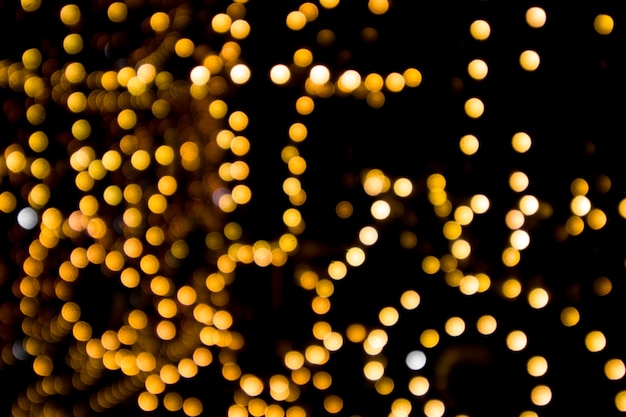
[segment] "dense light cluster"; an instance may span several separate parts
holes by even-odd
[[[411,14],[422,7],[385,0],[294,2],[288,7],[252,0],[216,1],[203,8],[192,2],[131,0],[83,5],[21,0],[21,6],[0,4],[0,13],[19,50],[0,49],[0,91],[3,137],[0,165],[0,224],[7,237],[0,260],[0,377],[13,383],[2,392],[1,413],[16,416],[83,416],[123,414],[253,417],[367,416],[373,413],[395,417],[507,415],[529,417],[570,414],[581,400],[599,415],[626,412],[625,358],[619,325],[625,256],[615,244],[624,232],[626,192],[613,158],[617,150],[612,114],[589,110],[582,138],[552,138],[576,134],[545,114],[560,93],[561,66],[594,66],[577,82],[601,85],[582,98],[603,109],[614,93],[602,81],[614,81],[619,68],[610,41],[616,34],[612,12],[586,12],[571,21],[533,4],[504,11],[471,2],[450,11],[450,27],[435,16],[417,30],[424,17]],[[566,22],[599,50],[562,64],[559,47],[545,51]],[[509,20],[523,41],[501,49]],[[437,27],[460,39],[451,47]],[[50,29],[31,33],[34,24]]]

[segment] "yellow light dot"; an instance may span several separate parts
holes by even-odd
[[[263,382],[259,378],[254,375],[250,374],[246,374],[241,376],[240,383],[242,390],[248,395],[254,397],[260,395],[263,390]]]
[[[211,22],[211,26],[213,30],[217,33],[227,33],[230,29],[232,23],[232,19],[228,14],[222,13],[217,13],[213,18]]]
[[[461,138],[459,142],[459,146],[462,152],[467,155],[473,155],[478,151],[479,147],[479,142],[477,138],[473,135],[466,135]]]
[[[414,68],[408,68],[408,69],[404,71],[403,76],[404,77],[406,86],[411,87],[416,87],[420,85],[422,81],[422,75],[420,71]]]
[[[626,412],[626,390],[617,393],[615,397],[615,403],[616,407],[619,411]]]
[[[611,359],[606,362],[604,367],[604,371],[607,378],[611,380],[618,380],[624,377],[626,373],[626,367],[623,361],[619,359]]]
[[[338,6],[340,2],[340,0],[321,0],[319,1],[321,6],[327,9],[332,9]]]
[[[27,109],[26,113],[26,117],[29,123],[33,125],[39,125],[45,121],[46,117],[46,111],[43,105],[37,103],[37,104],[32,105]]]
[[[477,322],[477,329],[481,334],[486,335],[492,334],[496,330],[497,326],[497,321],[493,316],[489,315],[484,315],[479,318]]]
[[[387,12],[389,8],[389,1],[387,0],[369,0],[368,3],[368,7],[371,12],[376,15],[381,15]]]
[[[221,119],[225,117],[228,112],[228,106],[224,101],[220,100],[213,100],[209,105],[209,114],[216,119]],[[228,149],[229,144],[233,137],[233,133],[229,131],[223,130],[218,135],[217,139],[218,145],[224,149]]]
[[[519,153],[524,153],[528,151],[532,145],[532,141],[530,137],[527,133],[523,132],[518,132],[513,135],[512,141],[512,145],[514,150]]]
[[[527,10],[526,15],[526,20],[527,24],[533,28],[540,28],[544,26],[547,18],[545,10],[539,7],[532,7]]]
[[[308,134],[308,130],[306,126],[303,124],[298,122],[293,124],[292,124],[289,129],[289,138],[295,142],[301,142],[306,139],[306,138]]]
[[[63,47],[66,52],[71,55],[77,54],[82,51],[83,47],[83,39],[78,33],[73,33],[66,36],[63,41]]]
[[[22,9],[27,12],[33,12],[37,10],[38,10],[41,5],[41,0],[20,0]]]
[[[62,7],[60,11],[60,18],[63,23],[68,26],[74,25],[80,20],[81,14],[80,10],[77,5],[73,4],[69,4]]]
[[[518,264],[520,260],[521,256],[519,251],[515,248],[509,247],[504,250],[502,254],[502,261],[505,266],[512,267]]]
[[[183,405],[183,410],[186,415],[190,417],[196,417],[202,414],[203,408],[203,403],[197,398],[191,397],[184,400]]]
[[[524,332],[520,330],[516,330],[511,332],[507,336],[506,343],[508,348],[513,351],[521,351],[526,347],[527,343],[527,337]]]
[[[12,212],[15,208],[17,204],[17,200],[13,194],[7,191],[0,193],[0,210],[4,212],[4,213],[8,213]]]
[[[528,360],[527,365],[527,370],[530,375],[535,377],[539,377],[544,375],[547,371],[548,367],[548,362],[544,357],[540,356],[533,356]]]
[[[320,365],[326,363],[329,357],[329,352],[324,348],[320,346],[315,345],[311,345],[306,348],[305,355],[306,359],[312,364],[316,365]]]
[[[25,68],[30,69],[34,69],[38,68],[42,60],[42,56],[39,50],[35,48],[31,48],[23,52],[22,57],[22,62]]]
[[[531,307],[536,309],[540,309],[544,307],[548,304],[549,300],[549,294],[545,289],[541,288],[532,289],[528,295],[528,301]]]
[[[366,378],[371,381],[375,381],[381,378],[384,374],[384,367],[382,363],[374,360],[375,361],[370,361],[363,367],[363,372]]]
[[[180,38],[175,44],[175,53],[179,56],[184,58],[192,55],[195,47],[193,41],[187,38]]]
[[[431,275],[436,273],[439,271],[440,265],[440,260],[433,256],[426,256],[422,262],[422,268],[426,273]]]
[[[29,137],[29,145],[32,150],[36,152],[43,152],[47,148],[48,144],[48,137],[43,131],[37,131],[32,133]]]
[[[307,22],[307,19],[305,14],[299,11],[292,11],[287,15],[286,22],[287,27],[292,30],[297,31],[303,29]]]
[[[250,25],[247,21],[242,19],[237,20],[233,21],[230,27],[230,32],[232,37],[236,39],[245,39],[249,34],[251,29]]]
[[[334,261],[329,264],[328,269],[328,273],[330,277],[336,280],[338,280],[342,279],[346,276],[347,272],[347,268],[345,264],[343,262],[339,261]]]
[[[394,92],[398,92],[402,91],[405,85],[405,81],[404,77],[400,74],[396,72],[391,72],[385,79],[385,85],[389,91]]]
[[[552,393],[549,387],[545,385],[538,385],[532,389],[531,394],[531,400],[535,405],[540,406],[545,406],[551,401],[552,397]]]
[[[485,110],[483,102],[478,98],[474,97],[467,100],[464,107],[467,115],[471,118],[477,118],[481,117]]]
[[[233,188],[232,192],[232,196],[233,200],[238,204],[245,204],[249,202],[251,198],[251,192],[250,188],[243,184],[239,184]]]
[[[41,356],[37,356],[33,362],[33,369],[37,375],[42,376],[47,376],[51,374],[53,370],[53,362],[49,357],[44,355],[39,355]]]
[[[115,2],[110,4],[107,10],[107,14],[110,20],[117,23],[126,20],[127,15],[128,11],[126,5],[121,2]]]
[[[137,122],[137,118],[136,113],[130,109],[126,109],[121,111],[118,115],[117,120],[119,125],[122,129],[129,130],[135,127]]]
[[[453,242],[450,249],[453,256],[458,259],[464,259],[468,258],[471,252],[471,245],[466,240],[460,239]]]
[[[578,323],[580,319],[580,315],[577,309],[573,307],[567,307],[562,310],[560,317],[562,322],[566,327],[570,327],[574,326]]]
[[[599,331],[591,331],[586,335],[585,340],[585,344],[587,348],[590,352],[598,352],[602,350],[606,347],[606,339],[603,333]]]
[[[305,48],[302,48],[297,50],[294,54],[293,58],[294,64],[300,67],[306,67],[311,64],[313,60],[313,56],[310,50]]]
[[[392,326],[396,324],[399,319],[399,314],[397,310],[393,307],[384,307],[379,313],[378,317],[380,322],[385,326]]]
[[[315,107],[313,99],[307,96],[302,96],[297,99],[296,104],[296,109],[299,114],[304,115],[308,115],[312,113]]]
[[[357,71],[353,70],[347,70],[340,76],[337,85],[339,89],[345,92],[351,92],[358,88],[361,83],[361,75]]]
[[[614,25],[614,21],[612,17],[606,14],[600,14],[595,17],[594,22],[594,28],[598,34],[604,35],[608,35],[613,31]]]
[[[465,330],[465,323],[463,319],[459,317],[452,317],[446,321],[445,325],[445,329],[446,333],[453,337],[461,336]]]
[[[612,289],[612,284],[609,278],[605,277],[599,277],[594,281],[593,286],[594,292],[599,296],[604,296],[610,293]]]
[[[425,395],[428,391],[430,386],[428,379],[422,376],[416,376],[411,379],[409,383],[409,389],[412,394],[416,396],[421,396]]]
[[[290,172],[294,175],[300,175],[304,173],[306,169],[307,165],[306,161],[302,157],[298,156],[293,156],[295,157],[290,158],[288,164],[288,168]],[[291,194],[287,193],[289,195],[297,195],[301,191],[301,187],[298,187],[298,190],[294,193]]]
[[[82,321],[80,321],[75,323],[72,329],[72,332],[76,340],[86,342],[91,338],[92,334],[92,329],[89,323]]]
[[[428,417],[442,417],[445,412],[445,405],[441,400],[433,399],[426,402],[424,406],[424,414]]]
[[[367,75],[365,81],[365,85],[368,90],[373,92],[381,90],[384,85],[384,80],[381,75],[374,73]]]
[[[438,332],[433,329],[427,329],[421,333],[420,338],[420,343],[426,348],[432,348],[436,346],[439,342],[440,337]]]
[[[418,307],[420,303],[421,299],[419,295],[416,291],[412,290],[406,290],[401,296],[400,302],[403,307],[408,310],[412,310]]]
[[[536,51],[530,50],[524,50],[520,55],[519,62],[523,69],[527,71],[534,71],[538,68],[540,63],[540,59],[539,55]]]
[[[470,32],[472,36],[477,40],[482,41],[488,39],[491,31],[490,26],[487,21],[481,20],[475,20],[470,26]]]
[[[602,210],[598,209],[594,209],[589,212],[587,217],[587,221],[591,229],[598,230],[605,226],[607,221],[607,216]]]

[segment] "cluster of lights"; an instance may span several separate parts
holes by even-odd
[[[10,122],[22,126],[0,156],[0,208],[3,223],[14,223],[8,237],[18,248],[9,252],[11,267],[19,272],[9,281],[16,307],[0,310],[1,321],[15,324],[21,336],[1,339],[0,371],[27,362],[34,373],[12,404],[12,415],[89,416],[132,404],[145,412],[183,412],[186,416],[223,415],[230,417],[307,417],[321,409],[330,414],[352,413],[355,406],[334,383],[333,360],[351,345],[364,354],[355,359],[368,388],[393,417],[414,415],[466,417],[465,411],[444,397],[429,369],[440,355],[438,348],[472,332],[507,347],[511,355],[525,355],[534,341],[523,328],[505,329],[495,310],[474,320],[451,313],[442,324],[422,328],[398,358],[384,353],[389,345],[403,343],[394,328],[420,314],[421,294],[409,284],[392,304],[377,306],[376,320],[341,326],[333,324],[332,308],[345,300],[334,297],[342,285],[367,269],[369,255],[404,209],[418,199],[426,199],[439,220],[447,251],[421,251],[416,232],[404,229],[398,238],[403,249],[417,253],[424,279],[444,278],[446,296],[478,297],[482,294],[513,301],[523,296],[532,310],[543,310],[552,302],[552,289],[515,275],[539,221],[553,216],[554,208],[528,191],[533,178],[519,169],[509,174],[508,184],[517,201],[502,218],[508,236],[495,270],[511,271],[504,280],[476,267],[472,223],[492,214],[493,196],[477,193],[462,201],[448,190],[454,179],[435,171],[422,178],[392,175],[374,167],[362,170],[359,180],[369,205],[368,221],[359,226],[352,242],[342,242],[346,252],[316,268],[303,261],[294,268],[295,284],[309,294],[311,340],[278,352],[283,366],[265,375],[246,368],[237,358],[244,355],[248,335],[238,331],[229,288],[244,265],[286,269],[290,258],[301,257],[301,236],[306,236],[305,205],[316,207],[306,192],[308,121],[320,100],[354,98],[376,110],[394,95],[422,84],[422,72],[413,66],[386,73],[365,73],[356,68],[339,70],[316,59],[315,48],[302,46],[261,74],[247,61],[243,42],[255,30],[246,19],[246,0],[235,0],[221,11],[211,12],[206,35],[222,41],[218,50],[182,34],[196,16],[186,3],[165,11],[152,11],[142,17],[146,42],[117,67],[91,70],[80,58],[88,43],[81,35],[83,11],[73,3],[58,8],[56,17],[67,31],[61,42],[63,61],[49,58],[37,47],[24,50],[20,61],[0,60],[0,87],[23,102],[3,107]],[[284,127],[280,157],[288,172],[281,185],[288,203],[276,210],[285,227],[265,240],[248,241],[244,221],[235,221],[235,215],[254,198],[248,156],[256,140],[245,132],[253,121],[244,110],[229,108],[229,91],[250,82],[252,77],[264,77],[277,88],[298,91],[293,103],[298,119]],[[148,301],[134,303],[102,332],[83,317],[82,301],[74,294],[92,274],[114,281],[124,294]],[[607,213],[591,201],[588,181],[576,177],[571,183],[570,212],[561,229],[561,240],[606,227]],[[516,411],[520,417],[536,417],[549,408],[555,387],[544,380],[550,371],[549,355],[528,353],[525,370],[533,382],[525,408]],[[320,0],[318,5],[306,1],[285,15],[286,30],[303,33],[339,6],[339,0]],[[205,374],[221,380],[232,400],[225,408],[213,409],[212,394],[188,394],[183,384]],[[112,2],[101,11],[113,25],[127,25],[131,15],[147,12],[140,1]],[[463,110],[470,121],[479,121],[494,103],[473,95],[464,99]],[[488,61],[478,56],[467,63],[467,74],[478,85],[490,77]],[[586,332],[582,343],[592,355],[606,350],[607,335],[596,329]],[[481,152],[480,134],[467,132],[459,141],[460,152],[469,160]],[[603,375],[610,381],[622,380],[626,372],[623,359],[611,356],[604,362]],[[541,69],[540,53],[528,48],[519,53],[519,67],[530,74]],[[487,42],[493,34],[488,20],[477,19],[468,26],[474,42]],[[540,6],[528,8],[524,17],[530,30],[542,30],[548,15]],[[560,309],[558,320],[566,328],[578,326],[582,314],[573,304]],[[509,139],[516,155],[530,152],[534,139],[522,130]],[[188,236],[199,230],[203,233],[207,256],[195,260]],[[599,36],[612,34],[614,23],[609,15],[599,14],[591,24]],[[369,0],[367,8],[375,18],[393,12],[389,0]],[[347,221],[359,207],[346,199],[336,204],[336,217]],[[165,68],[169,58],[191,63],[183,80]],[[612,292],[612,280],[602,276],[593,282],[594,293],[601,298]],[[21,0],[22,13],[41,13],[41,1]],[[328,28],[317,32],[318,45],[332,44],[335,34]],[[626,412],[626,390],[615,391],[614,408]],[[387,372],[390,360],[402,363],[404,372],[397,375]],[[606,175],[598,184],[601,193],[612,187]],[[195,265],[189,276],[179,277],[183,265]],[[377,37],[376,30],[368,27],[361,36]],[[625,199],[616,210],[626,219]],[[63,398],[79,399],[68,406]],[[61,122],[49,120],[62,113]]]

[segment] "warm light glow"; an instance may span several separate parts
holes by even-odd
[[[475,20],[470,26],[470,32],[473,37],[477,40],[481,41],[485,40],[489,37],[491,30],[489,25],[487,21],[481,20]]]
[[[594,28],[598,34],[605,35],[609,35],[613,30],[614,26],[614,22],[612,17],[606,14],[600,14],[595,17],[593,24]]]
[[[509,333],[507,337],[506,342],[508,348],[513,351],[521,351],[526,347],[527,343],[527,337],[524,332],[520,330],[516,330]]]
[[[534,28],[540,28],[544,26],[546,22],[546,18],[547,18],[545,10],[539,7],[532,7],[527,10],[526,15],[526,21],[528,25]]]
[[[520,64],[524,70],[529,71],[534,71],[538,68],[540,63],[540,59],[539,55],[536,51],[530,50],[526,50],[521,53],[519,58]]]

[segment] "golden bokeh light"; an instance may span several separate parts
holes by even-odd
[[[428,12],[420,2],[319,0],[283,7],[240,0],[200,7],[182,2],[107,1],[81,4],[21,0],[0,3],[0,20],[8,47],[0,55],[1,123],[5,141],[0,156],[0,222],[6,245],[0,261],[0,374],[14,384],[0,402],[14,417],[138,413],[248,417],[305,417],[314,415],[473,416],[498,393],[490,385],[473,388],[471,401],[447,386],[488,364],[511,378],[497,382],[524,401],[515,415],[534,417],[563,405],[574,383],[588,382],[590,395],[576,400],[593,403],[599,415],[626,411],[626,391],[616,388],[607,397],[597,395],[595,383],[620,384],[626,373],[615,334],[625,256],[618,254],[626,202],[619,178],[619,70],[620,18],[615,9],[579,7],[580,18],[564,21],[559,6],[527,5],[500,15],[487,2],[475,11],[449,4],[442,16]],[[555,33],[584,46],[571,62],[562,62],[550,46]],[[579,382],[560,377],[562,351],[576,359]],[[514,45],[504,39],[508,25],[526,40]],[[564,332],[548,344],[536,335]],[[441,23],[463,23],[452,32]],[[435,36],[443,30],[459,39]]]

